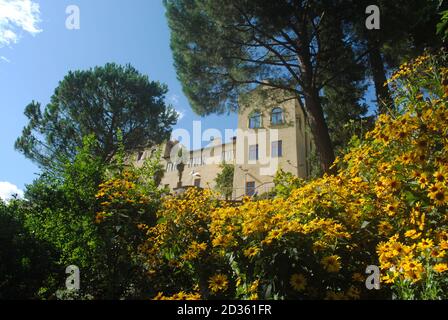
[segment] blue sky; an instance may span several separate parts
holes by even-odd
[[[55,88],[69,70],[84,69],[111,62],[122,64],[130,63],[152,80],[157,80],[167,84],[170,90],[166,98],[183,115],[176,127],[192,130],[192,121],[201,119],[193,113],[182,91],[176,76],[169,44],[169,33],[162,0],[56,0],[0,0],[0,195],[16,190],[14,186],[23,189],[35,179],[39,170],[32,162],[14,150],[14,142],[27,122],[23,112],[25,106],[33,100],[47,104]],[[221,115],[202,118],[202,129],[215,128],[222,130],[236,127],[236,115],[226,116]],[[70,5],[77,5],[80,10],[80,30],[66,30],[65,23],[67,18],[66,9]],[[21,9],[22,15],[14,19],[5,17],[5,6],[7,2],[28,6]]]

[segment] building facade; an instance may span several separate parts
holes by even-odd
[[[279,168],[300,177],[306,177],[310,174],[309,155],[313,146],[304,113],[296,99],[289,99],[281,103],[268,102],[260,108],[248,107],[241,108],[238,115],[238,125],[235,136],[231,138],[230,142],[224,143],[218,138],[212,140],[207,147],[195,150],[186,150],[181,143],[174,141],[169,141],[162,146],[162,161],[165,168],[165,174],[161,181],[161,185],[168,187],[175,192],[190,186],[215,189],[216,185],[215,178],[222,170],[220,166],[223,162],[234,165],[233,191],[232,198],[239,199],[246,195],[250,196],[267,192],[272,189],[274,176]],[[137,161],[141,161],[149,155],[149,151],[139,153]]]

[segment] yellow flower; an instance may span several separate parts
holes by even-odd
[[[446,173],[442,171],[436,171],[433,176],[434,176],[434,177],[437,182],[443,182],[447,180],[446,177]]]
[[[258,294],[256,293],[254,293],[250,295],[249,300],[258,300]]]
[[[328,271],[329,272],[338,272],[340,269],[341,268],[340,257],[336,255],[334,255],[330,256],[324,257],[321,261],[322,266],[323,264],[324,269]]]
[[[433,249],[431,252],[431,257],[436,258],[443,258],[445,255],[446,251],[444,250]]]
[[[422,251],[424,251],[433,247],[433,241],[430,239],[422,239],[418,244],[418,248]]]
[[[395,280],[396,276],[394,273],[389,273],[381,277],[382,282],[386,283],[387,284],[393,284]]]
[[[441,188],[437,188],[438,189],[434,191],[429,193],[430,200],[431,198],[437,206],[442,206],[446,204],[448,204],[448,193],[446,189],[447,188],[439,187]],[[436,185],[435,187],[434,185],[434,189],[436,189]]]
[[[389,180],[390,179],[386,180],[387,182],[387,186],[392,189],[394,190],[398,190],[400,188],[400,184],[401,185],[399,180],[395,179],[391,179]]]
[[[444,272],[448,270],[448,265],[445,263],[439,263],[437,264],[433,267],[434,271],[439,272],[437,273],[441,273]]]
[[[385,209],[386,213],[390,216],[394,216],[397,212],[399,208],[398,202],[394,201],[394,202],[387,204]]]
[[[439,245],[442,250],[448,250],[448,241],[443,240],[441,241],[440,241]]]
[[[396,242],[391,245],[392,250],[392,256],[406,255],[408,250],[408,249],[406,246],[399,242]]]
[[[214,293],[216,293],[220,291],[225,291],[228,287],[228,279],[226,275],[222,274],[217,274],[209,278],[209,289]]]
[[[388,163],[382,163],[378,166],[378,170],[381,172],[388,172],[386,171],[390,170],[391,165]]]
[[[162,292],[160,292],[152,299],[155,300],[164,300],[165,297],[164,296]]]
[[[305,288],[307,284],[307,281],[304,275],[302,274],[293,274],[290,279],[290,284],[292,288],[296,291],[303,291]]]
[[[315,242],[314,242],[312,247],[313,251],[319,251],[324,249],[328,246],[325,242],[318,240]]]
[[[419,180],[418,178],[419,184],[422,189],[426,188],[426,185],[427,187],[429,181],[426,173],[422,173],[419,178]]]
[[[256,247],[251,247],[245,250],[244,251],[244,255],[249,258],[255,257],[259,253],[260,249]]]
[[[273,230],[269,233],[268,238],[274,239],[277,239],[281,238],[282,234],[281,230]]]
[[[405,232],[405,237],[411,238],[412,239],[416,239],[420,237],[421,235],[421,233],[416,231],[417,230],[411,229],[413,230],[409,230]]]
[[[255,293],[256,293],[258,289],[259,283],[259,279],[258,279],[254,281],[250,286],[248,290],[250,291],[248,292]]]
[[[380,234],[385,235],[386,235],[390,234],[393,229],[393,226],[387,221],[381,221],[378,226],[378,230]]]
[[[399,269],[401,269],[404,271],[404,275],[406,279],[410,279],[414,283],[420,280],[424,271],[423,265],[418,261],[407,257],[401,261],[401,266],[400,264]]]
[[[448,241],[448,232],[444,231],[442,231],[438,233],[437,236],[438,240],[441,241]]]
[[[182,257],[185,260],[192,260],[198,258],[198,257],[201,253],[207,249],[207,245],[205,242],[199,243],[195,241],[193,241],[189,247],[187,251]]]

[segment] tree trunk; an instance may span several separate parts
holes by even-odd
[[[303,90],[304,94],[305,106],[307,113],[311,130],[322,170],[324,172],[328,172],[335,159],[334,151],[325,118],[322,106],[320,102],[318,89],[316,87],[313,82],[313,70],[309,50],[310,45],[306,47],[302,47],[301,54],[299,54],[299,61],[302,67]],[[306,39],[305,35],[302,39]]]
[[[367,41],[368,45],[369,55],[369,60],[371,69],[376,92],[376,95],[379,113],[384,113],[388,110],[394,108],[394,103],[390,92],[389,87],[384,85],[387,80],[385,72],[384,65],[380,50],[379,45],[377,41],[373,39],[368,37]]]
[[[332,144],[327,125],[325,120],[323,111],[319,99],[318,94],[314,92],[309,95],[307,93],[305,96],[305,103],[308,114],[309,122],[312,134],[313,134],[314,140],[319,158],[321,167],[324,172],[329,172],[330,168],[333,163],[335,159],[334,152]],[[310,90],[316,91],[314,88]]]

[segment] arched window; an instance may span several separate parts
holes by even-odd
[[[273,109],[271,113],[271,124],[273,125],[282,124],[284,121],[283,115],[283,111],[281,108],[277,107]]]
[[[257,111],[256,111],[252,113],[249,118],[249,128],[260,128],[261,126],[261,113]]]

